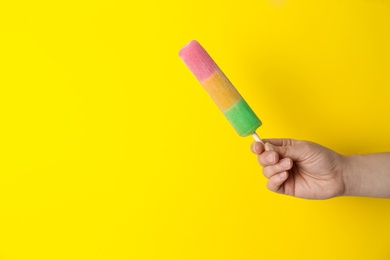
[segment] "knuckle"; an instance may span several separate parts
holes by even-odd
[[[291,139],[283,139],[282,144],[282,146],[291,146],[293,144],[293,140]]]
[[[269,163],[267,159],[267,155],[270,153],[262,153],[264,154],[260,154],[258,157],[259,164],[264,167],[268,165],[269,165]]]
[[[272,180],[269,180],[266,185],[266,186],[270,191],[274,191],[277,190],[277,189],[273,183],[272,184]]]
[[[270,178],[272,174],[270,167],[264,167],[263,170],[263,174],[266,178]]]
[[[278,165],[271,165],[273,166],[268,166],[263,168],[263,173],[265,177],[269,179],[270,178],[274,176],[274,175],[278,173],[279,169],[280,170]]]

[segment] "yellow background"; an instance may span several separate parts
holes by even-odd
[[[390,151],[390,89],[390,3],[384,0],[308,1],[280,0],[256,1],[97,1],[14,1],[0,0],[0,259],[281,259],[390,259],[390,200],[363,198],[340,198],[324,201],[309,201],[273,194],[266,189],[260,167],[249,149],[251,138],[241,138],[237,135],[178,57],[178,50],[193,38],[199,40],[211,54],[265,124],[257,132],[264,137],[287,137],[315,141],[344,154]]]

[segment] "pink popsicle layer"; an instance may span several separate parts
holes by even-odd
[[[179,55],[184,62],[191,71],[200,82],[204,81],[206,79],[212,75],[219,68],[210,56],[206,51],[197,41],[194,40],[190,42],[180,50]]]

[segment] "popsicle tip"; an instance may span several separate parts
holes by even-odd
[[[218,67],[206,51],[197,40],[192,40],[183,47],[179,52],[180,57],[195,76],[200,82],[201,82],[207,78],[211,75],[216,71]]]
[[[196,46],[201,46],[199,42],[196,40],[192,40],[189,42],[180,49],[179,54],[180,57],[183,57],[183,54],[184,56],[187,49],[191,49],[195,47]]]

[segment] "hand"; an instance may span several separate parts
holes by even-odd
[[[307,199],[325,199],[334,197],[344,195],[345,191],[345,185],[342,172],[345,157],[329,149],[317,144],[311,142],[288,139],[266,139],[264,145],[258,142],[253,142],[251,148],[252,152],[258,155],[258,160],[263,169],[264,176],[268,179],[267,186],[269,190],[279,193]]]

